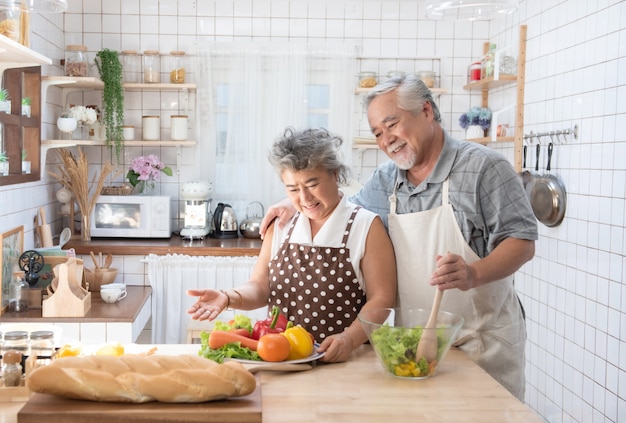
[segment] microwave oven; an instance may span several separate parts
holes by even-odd
[[[96,200],[91,216],[90,224],[92,237],[133,238],[171,238],[170,196],[138,196],[134,195],[120,196],[100,195]]]

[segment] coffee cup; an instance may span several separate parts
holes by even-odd
[[[108,303],[114,303],[121,300],[127,296],[127,291],[119,288],[112,288],[102,289],[101,287],[100,293],[103,300]]]
[[[126,291],[126,285],[123,283],[110,283],[108,284],[102,284],[100,287],[100,289],[119,289],[123,291]]]

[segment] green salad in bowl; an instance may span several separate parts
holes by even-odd
[[[430,314],[430,310],[420,309],[383,308],[361,311],[358,318],[368,337],[370,343],[373,347],[379,360],[385,371],[394,376],[402,378],[419,379],[424,379],[434,375],[438,367],[454,341],[464,321],[462,317],[443,311],[438,312],[436,327],[431,329],[424,329]],[[437,351],[436,358],[429,363],[424,357],[417,357],[417,345],[425,331],[435,331],[437,342]]]

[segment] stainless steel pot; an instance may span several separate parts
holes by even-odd
[[[553,148],[553,143],[549,143],[546,169],[546,173],[542,176],[536,177],[530,195],[531,206],[535,215],[539,221],[549,227],[558,226],[562,221],[564,217],[566,208],[566,192],[563,183],[555,176],[550,173]]]
[[[239,227],[240,232],[243,237],[248,238],[260,238],[260,229],[262,218],[264,214],[264,209],[262,203],[255,201],[248,204],[246,211],[246,218]],[[251,206],[255,206],[253,205],[258,205],[261,213],[257,214],[256,211],[251,214]]]

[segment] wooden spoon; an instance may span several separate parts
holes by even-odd
[[[443,291],[436,287],[436,291],[430,316],[425,326],[417,348],[416,361],[420,360],[423,356],[429,364],[437,357],[438,343],[435,328],[440,305],[442,299]]]
[[[100,266],[98,260],[97,260],[95,255],[93,251],[90,252],[91,257],[96,269],[100,269]]]
[[[105,259],[104,266],[102,266],[106,269],[110,268],[111,264],[112,264],[113,258],[112,254],[108,254]]]

